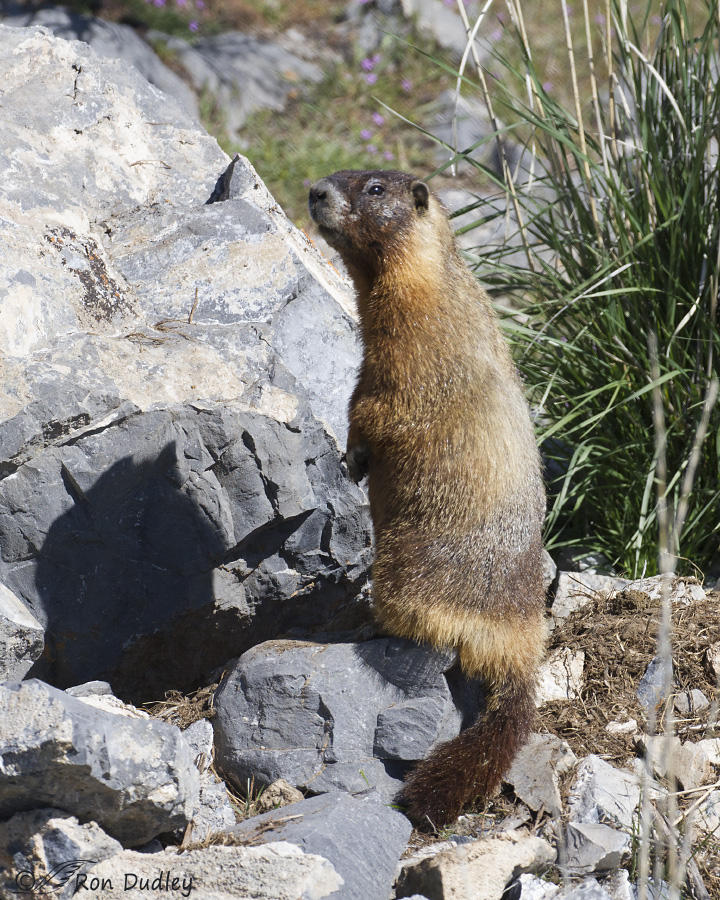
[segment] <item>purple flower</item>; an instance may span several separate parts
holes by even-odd
[[[547,81],[542,84],[542,88],[545,92],[549,92],[552,88],[553,87],[553,83],[551,81]]]
[[[594,17],[594,22],[600,26],[604,26],[606,21],[605,15],[602,13],[597,13]]]
[[[372,85],[376,83],[378,78],[377,74],[373,72],[370,72],[365,75],[365,79],[368,84]]]
[[[370,144],[369,143],[366,147],[366,151],[370,154],[372,155],[376,153],[377,153],[377,149],[374,145]]]
[[[310,179],[307,178],[303,180],[303,186],[307,188],[309,188],[310,187],[312,183]]]
[[[188,0],[176,0],[176,5],[180,7],[185,7],[187,4]]]
[[[375,63],[371,57],[365,57],[361,62],[361,66],[363,70],[367,72],[371,71],[374,67]]]
[[[404,78],[401,83],[402,90],[408,94],[412,89],[412,83],[408,78]]]
[[[362,140],[367,141],[373,137],[373,132],[366,128],[360,131],[360,136]]]
[[[656,14],[652,16],[651,21],[654,25],[660,25],[662,22],[662,18],[661,16]]]
[[[193,32],[197,32],[199,28],[199,25],[197,21],[191,21],[188,26],[190,31]]]
[[[498,42],[502,37],[502,28],[497,28],[492,31],[490,35],[491,41]]]
[[[165,5],[165,0],[153,0],[155,6],[157,7],[161,7]]]
[[[197,9],[201,10],[205,9],[206,5],[204,1],[205,0],[196,0],[195,4]]]
[[[376,111],[372,115],[373,122],[379,127],[383,125],[385,121],[384,117],[380,113]]]
[[[394,155],[391,151],[387,150],[383,152],[383,157],[386,161],[390,161],[394,159]]]

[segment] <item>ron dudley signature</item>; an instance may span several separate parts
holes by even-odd
[[[52,895],[68,885],[73,896],[81,896],[86,891],[101,895],[105,892],[120,891],[145,891],[158,893],[175,894],[186,898],[190,896],[194,888],[192,875],[174,875],[170,870],[166,871],[161,870],[154,876],[129,872],[113,878],[96,876],[91,873],[81,872],[83,868],[95,865],[95,860],[76,860],[59,864],[41,878],[36,878],[31,870],[20,871],[15,878],[15,893],[30,897],[43,897]]]

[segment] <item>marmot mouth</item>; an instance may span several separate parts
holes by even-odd
[[[346,236],[343,232],[331,226],[324,224],[317,219],[315,219],[320,236],[331,246],[335,249],[340,249],[349,247],[349,243]]]

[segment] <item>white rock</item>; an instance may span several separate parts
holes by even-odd
[[[644,591],[653,601],[662,599],[664,590],[668,590],[671,602],[688,604],[692,602],[699,602],[705,598],[705,591],[695,578],[679,578],[670,574],[664,574],[632,582],[628,586],[631,590]]]
[[[72,695],[84,703],[95,708],[112,713],[116,715],[132,718],[147,719],[151,718],[147,712],[124,702],[110,693],[106,694],[102,694]]]
[[[578,884],[573,884],[563,888],[554,896],[553,900],[613,900],[608,893],[599,883],[595,878],[587,878]]]
[[[709,667],[717,679],[720,679],[720,642],[717,642],[709,647],[706,652],[706,659]]]
[[[563,619],[590,602],[599,594],[606,594],[625,588],[629,583],[626,579],[586,572],[561,572],[559,576],[555,599],[551,608],[551,613],[555,622]]]
[[[577,822],[587,824],[606,824],[629,831],[632,827],[633,817],[640,801],[640,780],[635,774],[617,769],[595,755],[590,755],[580,762],[568,799],[568,809],[571,819]]]
[[[548,900],[555,897],[559,889],[557,885],[546,881],[532,874],[523,874],[517,879],[520,886],[520,895],[518,900]]]
[[[682,692],[675,697],[674,704],[675,710],[682,716],[692,716],[708,708],[710,704],[708,699],[704,693],[698,689],[691,690]]]
[[[618,722],[614,721],[607,724],[605,728],[606,731],[611,734],[633,734],[637,729],[637,721],[634,719],[630,719],[626,722]]]
[[[554,700],[577,699],[582,689],[584,664],[585,655],[583,651],[573,651],[567,648],[561,648],[552,652],[544,663],[540,667],[538,675],[538,689],[535,703],[539,707],[545,703]]]
[[[636,900],[636,896],[629,878],[629,875],[626,869],[619,869],[607,877],[602,885],[609,894],[613,900]]]
[[[698,808],[693,819],[693,824],[705,833],[720,833],[720,790],[716,790],[709,794],[702,802]]]
[[[433,856],[403,870],[397,888],[397,897],[408,897],[415,893],[427,894],[437,900],[500,900],[506,886],[511,879],[555,860],[555,851],[545,840],[516,832],[505,832],[500,835],[468,843]]]
[[[511,767],[504,780],[512,785],[517,796],[535,812],[543,808],[554,815],[560,813],[561,803],[559,784],[559,777],[573,768],[577,763],[577,759],[567,743],[552,735],[544,734],[532,734],[528,741],[516,756]]]
[[[201,773],[207,771],[213,760],[213,749],[214,731],[209,719],[204,718],[191,723],[183,732],[183,736],[190,748],[195,763]]]
[[[663,779],[674,775],[685,790],[691,790],[709,782],[714,776],[714,766],[720,765],[720,739],[708,739],[696,742],[687,741],[683,743],[675,736],[660,735],[655,737],[643,736],[637,742],[650,759],[654,773]]]

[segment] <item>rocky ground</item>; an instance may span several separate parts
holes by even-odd
[[[455,734],[482,698],[458,673],[453,658],[376,634],[370,610],[370,526],[365,496],[349,480],[342,461],[346,404],[358,358],[355,317],[347,285],[287,219],[250,165],[229,159],[183,108],[122,63],[102,58],[85,45],[15,25],[0,28],[2,130],[0,383],[0,893],[143,897],[376,898],[400,897],[499,900],[635,900],[641,854],[643,797],[663,846],[688,843],[688,898],[720,896],[720,739],[715,736],[720,649],[718,595],[690,579],[668,584],[673,612],[672,685],[666,704],[658,648],[662,578],[633,583],[591,571],[548,573],[551,632],[548,660],[541,672],[538,729],[510,772],[501,795],[442,832],[415,832],[391,800],[406,771],[435,742]],[[653,860],[656,897],[667,896],[673,861],[658,849]],[[672,709],[675,723],[663,746],[648,733],[661,709]]]

